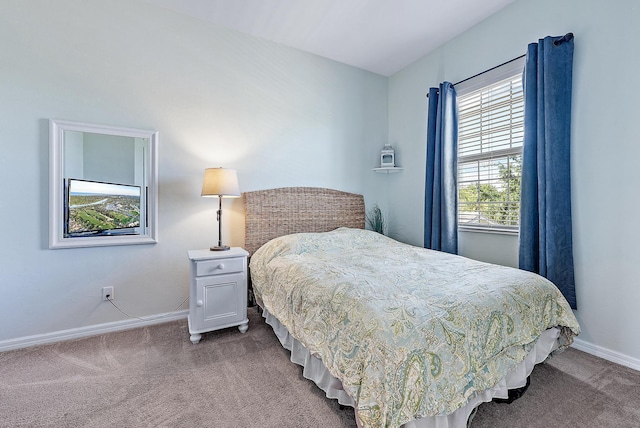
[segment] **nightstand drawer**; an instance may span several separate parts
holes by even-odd
[[[202,276],[217,275],[238,272],[242,272],[244,269],[244,265],[246,262],[244,257],[239,257],[237,258],[232,258],[212,260],[202,261],[198,261],[196,264],[196,276]]]

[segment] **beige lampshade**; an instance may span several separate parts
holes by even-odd
[[[219,196],[228,197],[240,197],[240,192],[236,170],[221,168],[206,168],[203,183],[201,196],[206,197],[215,197]]]

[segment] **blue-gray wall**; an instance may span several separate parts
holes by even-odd
[[[425,123],[428,87],[445,80],[455,82],[523,54],[527,44],[547,35],[575,34],[572,167],[575,250],[581,345],[596,353],[640,366],[639,318],[640,232],[632,223],[640,204],[635,196],[640,183],[636,166],[640,151],[635,125],[640,85],[634,74],[640,67],[640,3],[635,1],[519,0],[389,79],[232,31],[134,0],[27,0],[0,3],[0,94],[0,173],[2,241],[0,248],[0,345],[22,338],[122,321],[126,318],[100,299],[102,286],[115,286],[116,301],[129,313],[143,316],[170,312],[187,296],[188,268],[186,250],[207,247],[216,240],[215,205],[199,195],[204,168],[220,166],[237,169],[242,191],[284,186],[322,186],[364,193],[368,204],[378,203],[387,215],[394,238],[422,246]],[[48,118],[159,130],[159,244],[149,246],[48,250]],[[462,255],[514,266],[517,260],[517,237],[466,233],[460,235]],[[225,236],[233,246],[244,242],[242,201],[225,201]],[[373,173],[383,143],[393,143],[402,173],[385,175]]]
[[[456,82],[526,53],[527,44],[549,35],[575,34],[572,128],[572,207],[574,214],[574,244],[578,306],[577,316],[582,326],[581,345],[586,349],[614,359],[619,358],[640,369],[640,312],[636,309],[640,298],[640,232],[634,223],[635,213],[640,211],[638,192],[640,185],[637,162],[640,157],[640,146],[635,125],[639,111],[637,101],[640,97],[640,81],[633,76],[640,67],[640,2],[633,0],[564,0],[519,0],[390,78],[389,87],[389,140],[400,148],[406,171],[397,176],[388,194],[393,236],[421,246],[423,233],[423,212],[426,98],[427,89],[444,80]],[[513,266],[517,264],[517,236],[499,236],[480,233],[460,233],[460,253],[466,256]]]
[[[188,295],[188,249],[208,248],[217,240],[214,200],[199,197],[205,168],[222,166],[237,169],[242,191],[284,186],[321,186],[365,194],[366,200],[374,200],[375,178],[371,170],[387,137],[387,78],[174,13],[144,2],[129,0],[32,0],[0,2],[0,149],[0,222],[3,226],[0,250],[0,341],[78,329],[127,319],[100,298],[102,286],[115,286],[115,302],[131,315],[144,316],[172,312]],[[48,118],[159,130],[159,244],[153,245],[49,250],[47,241],[48,221]],[[244,244],[243,204],[239,200],[225,200],[225,242],[237,246]]]

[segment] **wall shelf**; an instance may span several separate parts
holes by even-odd
[[[384,173],[386,174],[399,172],[404,169],[403,168],[397,167],[379,167],[372,170],[376,172],[377,173]]]

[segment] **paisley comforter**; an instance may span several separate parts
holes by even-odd
[[[416,418],[451,413],[465,404],[475,393],[492,387],[525,357],[542,331],[552,327],[561,328],[560,345],[565,348],[579,332],[579,326],[566,300],[551,282],[535,274],[516,269],[479,262],[462,257],[407,245],[370,231],[342,228],[328,233],[287,235],[268,242],[252,256],[250,265],[254,291],[267,309],[313,354],[320,358],[333,376],[341,380],[345,391],[355,400],[357,416],[362,427],[396,427]]]

